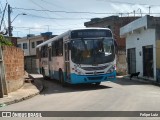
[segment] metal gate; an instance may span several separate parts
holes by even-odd
[[[127,49],[127,56],[128,68],[128,72],[129,74],[137,72],[136,71],[136,57],[135,48],[130,48],[132,49]]]

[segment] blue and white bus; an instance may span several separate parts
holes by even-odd
[[[67,83],[73,84],[86,83],[93,83],[98,86],[101,82],[106,81],[111,81],[116,79],[116,65],[115,44],[111,30],[107,28],[85,28],[83,29],[78,29],[70,30],[64,33],[46,41],[40,44],[36,47],[37,55],[36,64],[38,72],[42,74],[45,77],[49,77],[49,78],[58,80],[64,85]]]

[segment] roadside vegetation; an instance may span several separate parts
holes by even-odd
[[[2,35],[0,33],[0,46],[6,46],[4,45],[8,46],[12,46],[13,44],[6,38]]]

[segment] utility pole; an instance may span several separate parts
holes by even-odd
[[[147,7],[149,8],[149,14],[150,16],[150,12],[151,6]]]
[[[3,75],[2,71],[3,73],[2,69],[3,65],[2,67],[3,62],[2,64],[2,59],[1,46],[0,47],[0,98],[3,98],[4,93],[3,86],[2,73]]]
[[[7,4],[6,2],[5,8],[3,12],[3,13],[0,26],[0,31],[1,29],[1,28],[3,21],[6,9],[7,5]]]
[[[8,5],[8,30],[9,36],[12,36],[12,32],[11,19],[11,8],[9,4]]]
[[[2,47],[0,45],[0,98],[3,98],[4,95],[8,95],[8,88],[5,76],[5,71],[3,59]]]
[[[133,12],[134,14],[134,18],[135,16],[135,10]]]

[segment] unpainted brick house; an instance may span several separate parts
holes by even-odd
[[[83,24],[87,27],[95,27],[110,28],[112,31],[114,35],[114,39],[115,39],[118,45],[117,64],[117,73],[122,74],[126,74],[127,69],[125,49],[126,43],[124,42],[126,42],[125,38],[120,38],[120,28],[125,25],[135,20],[140,17],[125,17],[113,16],[109,16],[111,17],[99,18],[94,18],[90,20],[92,21],[86,22]]]

